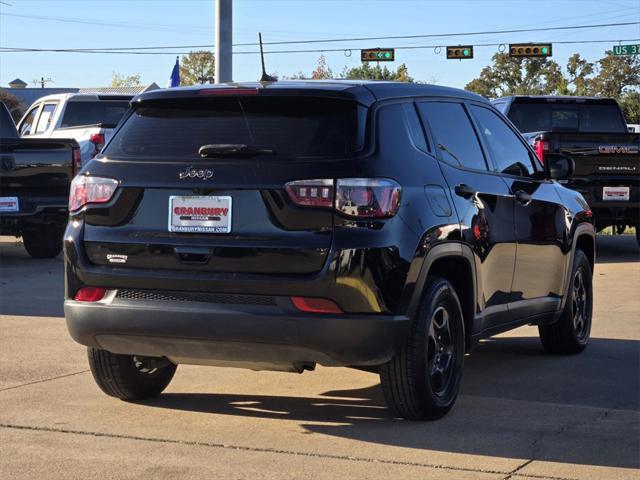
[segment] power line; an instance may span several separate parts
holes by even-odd
[[[557,27],[548,27],[490,31],[454,33],[438,34],[426,34],[393,36],[370,37],[350,38],[339,38],[319,40],[280,41],[274,42],[264,42],[264,45],[270,45],[320,43],[329,43],[354,41],[391,40],[426,38],[442,37],[467,36],[494,34],[533,32],[560,30],[581,29],[619,26],[638,25],[640,22],[635,22],[626,22],[602,24],[580,25]],[[258,43],[245,43],[243,44],[236,44],[233,46],[254,46]]]
[[[283,45],[351,42],[382,40],[399,40],[429,38],[444,38],[460,36],[470,36],[513,33],[535,32],[565,30],[601,28],[620,26],[640,25],[639,21],[625,22],[583,25],[574,25],[555,27],[527,28],[504,30],[434,34],[425,34],[390,36],[372,37],[361,37],[281,41],[263,42],[263,45]],[[11,49],[23,51],[71,52],[93,52],[124,51],[133,50],[137,51],[144,50],[187,49],[214,49],[214,44],[206,44],[202,45],[158,46],[124,47],[112,47],[45,49],[31,49],[20,47],[3,47],[7,49]],[[259,46],[257,42],[251,43],[239,43],[233,44],[234,47],[249,46]]]
[[[194,52],[159,52],[137,51],[119,51],[96,49],[91,50],[87,49],[40,49],[13,47],[0,47],[0,52],[5,53],[72,53],[95,54],[151,55],[187,55]],[[286,50],[279,50],[265,51],[264,54],[284,54],[307,53],[344,52],[348,52],[352,50],[359,50],[359,47],[329,48]],[[630,39],[618,39],[584,40],[556,41],[551,43],[558,44],[583,44],[606,43],[629,42],[640,41],[640,38],[632,38]],[[430,49],[436,49],[444,47],[444,45],[403,45],[394,47],[397,50]],[[473,44],[474,47],[494,47],[506,46],[509,42],[504,42],[482,43]],[[261,52],[257,51],[236,51],[232,53],[235,55],[243,55],[258,54]]]

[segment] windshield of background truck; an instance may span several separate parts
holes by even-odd
[[[90,125],[102,124],[106,127],[115,127],[129,107],[129,101],[69,101],[66,106],[61,124],[62,128]]]
[[[543,131],[566,132],[574,132],[627,133],[625,122],[617,106],[609,104],[592,104],[586,103],[582,104],[552,103],[546,102],[544,103],[514,103],[509,112],[509,118],[522,133]]]

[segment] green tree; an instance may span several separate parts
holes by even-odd
[[[130,87],[141,86],[141,76],[139,73],[130,75],[124,75],[114,71],[112,75],[111,87]]]
[[[204,50],[200,51],[193,51],[181,58],[180,65],[180,85],[189,85],[200,84],[209,82],[213,82],[215,71],[215,65],[214,54],[209,51]]]
[[[566,94],[582,96],[589,95],[591,88],[592,79],[590,78],[594,72],[594,64],[581,57],[578,52],[570,57],[567,63],[567,74],[568,76],[566,80],[567,86],[571,86],[574,88],[567,88],[567,91],[562,93]]]
[[[4,103],[9,111],[15,123],[17,123],[20,119],[24,113],[22,106],[18,98],[12,94],[4,90],[0,90],[0,102]]]
[[[322,53],[318,59],[318,63],[316,69],[311,73],[311,78],[315,80],[326,79],[332,79],[334,75],[332,70],[327,64],[326,58]]]
[[[621,107],[625,116],[627,123],[636,124],[640,124],[640,92],[636,91],[628,91],[630,92],[623,93],[619,100],[620,107]]]
[[[511,57],[506,53],[498,52],[492,58],[492,65],[483,68],[478,78],[474,79],[465,86],[466,89],[487,97],[492,98],[508,95],[545,95],[557,93],[564,88],[565,82],[560,66],[555,62],[546,58],[527,58]]]
[[[413,83],[414,79],[409,75],[407,66],[405,64],[401,64],[395,71],[389,69],[386,65],[382,68],[379,63],[372,66],[372,63],[366,62],[359,66],[350,68],[345,66],[340,76],[341,78],[348,79],[388,80],[392,80]]]
[[[635,55],[625,56],[615,56],[611,51],[607,51],[605,57],[597,61],[597,74],[593,79],[591,83],[590,94],[595,95],[604,96],[619,99],[625,89],[640,87],[640,56]]]
[[[316,68],[308,75],[301,71],[295,74],[288,76],[284,76],[283,79],[288,80],[307,80],[311,79],[315,80],[330,79],[335,78],[332,69],[328,66],[325,55],[321,54],[318,60]]]

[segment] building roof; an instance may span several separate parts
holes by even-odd
[[[18,85],[25,86],[28,84],[19,78],[17,78],[10,82],[9,81],[9,85],[13,87],[14,86]]]
[[[155,82],[145,86],[125,87],[106,87],[84,88],[80,88],[77,93],[102,93],[125,94],[136,95],[147,91],[154,90],[160,88]]]
[[[23,109],[27,109],[31,105],[42,97],[59,94],[78,93],[96,93],[130,95],[136,95],[140,93],[160,88],[155,82],[145,86],[133,87],[116,87],[74,88],[51,88],[47,87],[43,88],[6,88],[0,87],[0,91],[6,92],[17,97],[20,102]]]
[[[17,97],[24,109],[28,108],[32,104],[41,97],[53,94],[68,93],[74,93],[78,92],[78,88],[0,88],[0,90]]]

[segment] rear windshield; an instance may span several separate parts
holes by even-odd
[[[509,118],[522,133],[543,131],[576,132],[626,133],[627,129],[618,107],[614,105],[585,103],[581,104],[546,103],[516,103],[512,105],[509,114]]]
[[[355,102],[345,100],[311,97],[264,96],[260,97],[234,97],[171,99],[150,101],[137,107],[109,143],[103,153],[110,156],[137,157],[176,157],[199,158],[198,152],[201,146],[211,144],[243,144],[254,148],[271,150],[279,157],[330,156],[342,156],[362,149],[363,135],[359,132],[365,125],[359,118],[367,112]]]
[[[129,101],[69,101],[65,109],[61,125],[62,128],[89,125],[101,124],[106,127],[115,127],[129,107]]]

